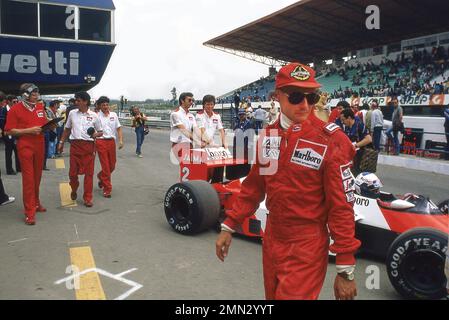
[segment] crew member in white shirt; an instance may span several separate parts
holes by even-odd
[[[103,135],[101,123],[96,113],[89,110],[90,100],[90,95],[85,91],[75,93],[75,102],[79,110],[73,110],[69,115],[60,141],[58,145],[58,151],[62,154],[64,143],[69,136],[71,144],[70,149],[70,168],[69,172],[70,184],[72,190],[71,195],[71,199],[75,201],[77,198],[77,190],[79,186],[78,175],[84,175],[84,193],[83,197],[85,207],[93,207],[93,180],[95,156],[95,145],[94,140]]]
[[[227,149],[227,146],[225,133],[220,115],[214,111],[216,100],[213,95],[207,95],[203,97],[202,105],[203,103],[203,110],[197,113],[196,117],[196,121],[199,129],[201,133],[202,140],[206,143],[206,147],[214,147],[221,146]],[[219,131],[220,135],[220,139],[221,143],[218,145],[214,143],[214,137],[217,130]]]
[[[172,144],[172,151],[178,160],[183,158],[186,153],[193,147],[193,144],[203,146],[206,144],[200,141],[199,142],[200,135],[194,115],[188,111],[194,102],[193,94],[189,92],[185,92],[180,95],[179,100],[180,106],[170,114],[170,123],[171,129],[170,136],[170,140]]]
[[[114,112],[110,111],[109,105],[110,99],[105,96],[101,96],[96,103],[99,109],[98,116],[103,129],[103,135],[96,139],[96,147],[102,170],[97,175],[98,181],[98,186],[103,189],[103,196],[107,198],[111,198],[112,186],[111,177],[112,173],[115,169],[116,163],[116,140],[118,139],[119,150],[123,148],[123,135],[121,126],[117,114]]]

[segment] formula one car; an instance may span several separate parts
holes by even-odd
[[[380,192],[381,183],[374,174],[362,173],[352,183],[355,199],[354,207],[356,226],[356,236],[362,243],[361,250],[375,256],[385,258],[390,281],[399,294],[407,298],[418,299],[440,299],[446,295],[444,265],[448,244],[449,225],[448,208],[449,201],[445,201],[438,206],[426,197],[409,193],[402,196],[395,196],[390,193]],[[230,209],[240,191],[242,181],[249,173],[250,165],[232,158],[230,152],[222,148],[194,150],[180,162],[180,170],[181,182],[170,187],[166,194],[164,202],[165,214],[168,222],[176,232],[187,235],[195,234],[218,225],[224,219],[225,211]],[[263,201],[258,210],[241,225],[237,232],[250,237],[263,237],[268,213]]]

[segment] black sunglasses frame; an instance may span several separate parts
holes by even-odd
[[[319,102],[320,98],[320,95],[314,92],[310,93],[304,93],[297,91],[294,92],[289,94],[283,91],[282,91],[287,97],[290,104],[295,105],[301,104],[303,102],[304,98],[306,98],[309,105],[314,105]]]

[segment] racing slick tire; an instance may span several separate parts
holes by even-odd
[[[445,262],[448,243],[448,235],[438,230],[429,228],[415,228],[402,234],[393,241],[388,251],[386,262],[387,270],[390,281],[393,286],[400,294],[406,298],[417,299],[441,299],[447,295],[446,286],[446,279],[444,271]]]
[[[167,192],[164,199],[164,204],[165,214],[168,222],[176,232],[186,235],[196,234],[214,226],[219,219],[220,209],[220,203],[218,195],[214,188],[208,182],[198,180],[196,181],[190,181],[176,184],[170,187]]]
[[[443,213],[448,214],[449,212],[449,199],[448,199],[444,201],[439,204],[438,207]]]

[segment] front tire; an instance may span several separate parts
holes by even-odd
[[[170,187],[165,196],[164,203],[165,214],[168,222],[176,232],[186,235],[196,234],[212,227],[218,222],[220,211],[220,202],[217,193],[213,187],[205,181],[190,181],[176,184]]]
[[[390,281],[399,294],[410,299],[441,299],[447,295],[446,287],[446,278],[444,273],[445,255],[448,244],[448,235],[438,230],[427,228],[415,228],[404,233],[397,237],[390,247],[388,251],[386,262],[387,270]]]

